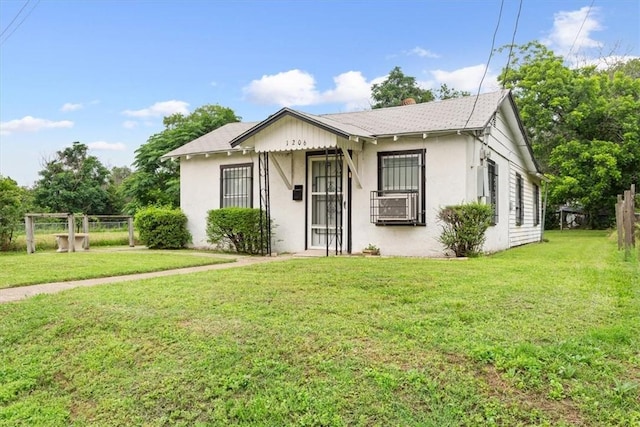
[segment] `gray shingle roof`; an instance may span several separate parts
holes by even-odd
[[[164,157],[174,157],[230,150],[232,140],[235,146],[257,132],[280,115],[287,114],[294,114],[307,121],[314,122],[344,134],[368,138],[374,138],[384,136],[432,132],[483,129],[508,94],[509,90],[500,91],[454,99],[355,112],[315,115],[285,108],[261,122],[231,123],[215,130],[165,155]]]
[[[362,129],[369,134],[377,136],[384,136],[401,134],[470,129],[483,129],[508,93],[508,89],[494,92],[460,98],[394,107],[356,112],[323,115],[319,117],[331,119],[346,125],[351,125]]]
[[[228,150],[231,148],[229,142],[254,126],[260,122],[237,122],[227,124],[208,133],[170,152],[164,155],[165,158],[172,157],[178,157],[184,155],[191,155]]]

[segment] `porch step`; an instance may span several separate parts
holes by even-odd
[[[306,250],[306,251],[293,254],[293,257],[325,257],[326,255],[326,250],[320,249],[309,249],[311,250]],[[329,256],[334,255],[335,255],[335,251],[329,251]]]

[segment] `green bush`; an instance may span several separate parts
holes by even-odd
[[[446,248],[452,250],[457,257],[476,256],[481,252],[485,239],[485,233],[491,223],[493,214],[491,206],[479,203],[465,204],[445,207],[440,210],[438,214],[438,219],[443,222],[441,234],[439,240]]]
[[[142,243],[151,249],[176,249],[185,247],[191,240],[191,236],[187,229],[187,220],[186,216],[180,209],[176,209],[155,207],[148,207],[139,210],[135,216],[134,223],[139,233],[139,237]]]
[[[261,233],[261,213],[259,209],[233,207],[212,210],[208,212],[206,233],[207,232],[208,241],[219,246],[226,247],[232,246],[238,253],[257,254],[262,253],[266,245],[267,233]],[[262,215],[262,223],[266,225],[266,219],[264,213]]]

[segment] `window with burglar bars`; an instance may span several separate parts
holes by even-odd
[[[371,193],[371,222],[378,224],[424,224],[424,166],[425,150],[412,150],[396,152],[378,152],[378,190]]]
[[[524,215],[523,196],[523,179],[520,174],[516,174],[516,189],[515,198],[516,220],[516,225],[519,226],[523,224]]]
[[[492,224],[494,225],[498,223],[498,170],[497,166],[494,161],[488,159],[487,164],[488,177],[489,195],[489,202],[492,208],[493,213],[493,217]]]
[[[221,165],[221,199],[220,204],[221,208],[232,207],[252,207],[253,197],[252,198],[253,184],[253,164],[249,164],[229,165]]]

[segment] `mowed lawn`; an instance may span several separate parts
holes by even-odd
[[[605,233],[591,232],[549,233],[550,242],[513,249],[493,256],[463,261],[360,257],[298,259],[249,267],[73,290],[0,306],[0,424],[33,426],[78,425],[238,425],[255,426],[310,425],[349,426],[608,425],[637,426],[640,422],[640,268],[636,260],[625,261]]]
[[[186,250],[177,251],[119,250],[106,252],[99,249],[95,249],[88,251],[80,251],[73,253],[58,253],[51,251],[37,252],[33,254],[19,253],[0,253],[0,289],[41,283],[76,280],[131,274],[229,262],[234,259],[217,257],[212,255]]]

